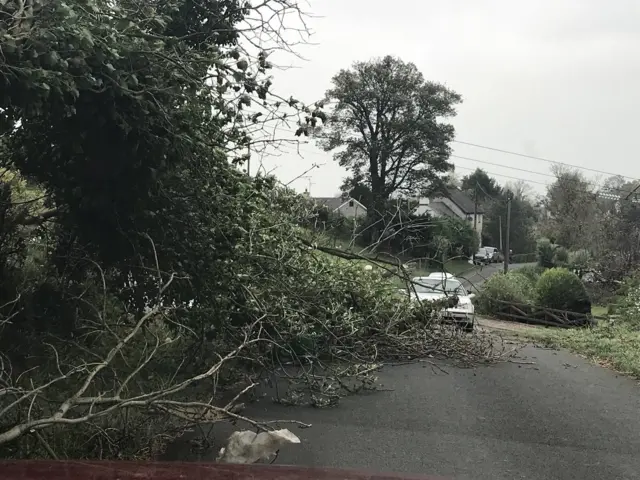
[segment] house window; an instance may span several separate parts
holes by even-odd
[[[349,207],[354,207],[354,200],[350,200],[349,203]]]
[[[473,215],[467,215],[467,220],[472,221],[473,219]]]

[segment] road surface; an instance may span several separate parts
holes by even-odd
[[[243,414],[260,419],[294,419],[313,424],[312,428],[302,429],[286,425],[302,438],[302,444],[289,446],[281,451],[276,463],[366,469],[378,472],[421,473],[465,480],[509,480],[520,479],[543,480],[609,480],[640,479],[640,388],[634,380],[619,375],[566,352],[527,346],[512,361],[464,370],[439,361],[446,374],[428,362],[397,366],[385,366],[378,378],[386,390],[347,398],[336,408],[324,409],[282,407],[265,398],[249,406]],[[168,458],[178,460],[214,460],[219,447],[234,427],[218,426],[216,445],[204,454],[190,455],[188,449],[172,450]]]
[[[504,263],[494,263],[480,268],[471,272],[471,273],[461,275],[461,277],[465,286],[472,291],[477,293],[477,291],[486,280],[492,275],[496,273],[504,271]],[[515,270],[526,265],[536,265],[534,264],[509,264],[509,270]],[[471,265],[469,265],[470,269]]]
[[[327,409],[280,407],[265,398],[250,406],[244,414],[263,419],[295,419],[314,424],[310,429],[299,429],[289,426],[302,440],[302,444],[285,447],[277,460],[277,464],[288,464],[368,469],[378,472],[423,473],[467,480],[509,480],[520,479],[543,480],[619,480],[640,478],[640,391],[634,380],[623,377],[564,352],[526,347],[514,361],[471,369],[461,369],[444,365],[445,374],[426,362],[409,365],[384,367],[379,378],[388,390],[343,399],[338,407]],[[206,454],[194,457],[185,452],[174,451],[171,456],[175,460],[214,460],[219,444]],[[220,442],[231,432],[225,428],[218,432]]]

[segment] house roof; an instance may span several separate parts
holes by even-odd
[[[454,204],[455,204],[466,214],[474,214],[474,201],[465,193],[458,189],[452,188],[446,188],[446,194]],[[477,214],[482,214],[484,213],[481,205],[479,204],[477,208]]]
[[[338,209],[346,203],[352,200],[358,203],[362,208],[366,210],[366,207],[356,200],[351,197],[344,198],[340,197],[314,197],[313,199],[316,203],[324,205],[328,208],[333,211]]]

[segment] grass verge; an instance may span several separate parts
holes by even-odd
[[[524,337],[546,346],[564,348],[583,356],[605,367],[610,368],[620,373],[640,378],[640,332],[628,325],[622,324],[610,324],[606,319],[593,328],[589,329],[565,329],[528,327],[520,329],[513,333],[520,337]],[[593,315],[601,315],[607,308],[594,306]]]

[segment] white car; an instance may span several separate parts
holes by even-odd
[[[452,307],[446,308],[441,312],[442,318],[445,322],[452,323],[468,332],[472,332],[475,324],[475,307],[472,302],[475,294],[467,292],[460,280],[450,274],[437,273],[426,277],[416,277],[412,279],[413,284],[409,294],[415,301],[434,301],[446,298],[453,298],[457,297],[457,304]]]
[[[430,274],[427,278],[444,279],[442,278],[448,279],[455,278],[453,274],[448,273],[438,272],[434,272]],[[423,278],[421,277],[415,277],[418,278]]]
[[[492,261],[493,251],[489,251],[486,247],[481,247],[478,252],[469,259],[469,264],[480,265],[489,265]]]

